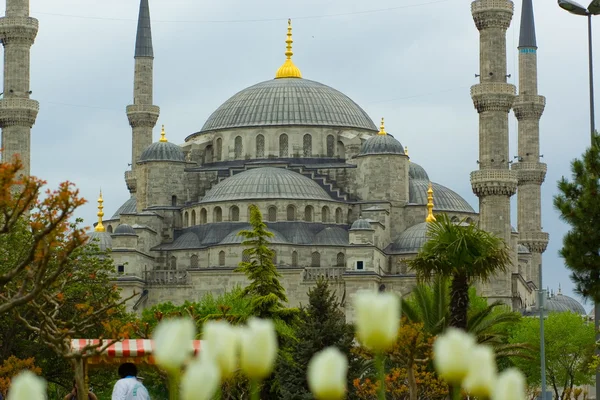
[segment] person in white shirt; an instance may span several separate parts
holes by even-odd
[[[125,363],[119,366],[118,373],[121,379],[120,379],[115,383],[112,394],[112,400],[151,400],[147,390],[137,378],[137,367],[132,363]]]

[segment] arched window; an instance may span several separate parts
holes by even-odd
[[[219,254],[219,266],[224,266],[225,264],[225,253],[224,251],[220,251]]]
[[[321,214],[323,223],[328,223],[330,219],[330,215],[329,214],[330,212],[328,207],[326,206],[325,205],[322,209],[322,213]]]
[[[222,157],[222,138],[218,138],[216,139],[215,150],[215,157],[216,161],[221,161]]]
[[[277,210],[276,206],[270,206],[268,209],[268,221],[271,222],[276,222],[277,220]]]
[[[337,144],[337,152],[338,158],[343,159],[345,159],[345,147],[343,143],[344,142],[338,141]]]
[[[207,210],[204,208],[202,208],[200,212],[200,223],[202,224],[206,224],[207,222]]]
[[[239,212],[239,208],[236,206],[232,206],[230,209],[230,221],[239,221],[239,216],[240,218]]]
[[[191,226],[195,226],[196,224],[196,211],[194,210],[192,210],[191,215]]]
[[[265,139],[263,135],[259,134],[256,138],[256,157],[259,158],[264,158],[265,150]]]
[[[341,252],[337,254],[336,265],[339,267],[344,267],[345,265],[345,257],[344,253]]]
[[[306,222],[312,222],[313,220],[313,207],[309,205],[305,207],[305,213],[304,218]]]
[[[173,207],[177,206],[177,197],[176,195],[172,195],[172,205]]]
[[[287,208],[287,220],[290,221],[295,221],[296,219],[296,211],[294,206],[293,205],[289,205]]]
[[[327,138],[327,144],[326,149],[327,153],[327,157],[334,157],[334,153],[335,149],[334,150],[335,140],[333,135],[328,135]]]
[[[193,268],[198,268],[199,266],[199,260],[197,255],[192,255],[190,259],[190,267]]]
[[[281,134],[279,138],[279,157],[288,157],[288,135],[286,134]]]
[[[292,265],[293,267],[297,267],[298,265],[298,253],[295,251],[293,251],[292,256]]]
[[[456,223],[460,222],[459,221],[459,218],[457,216],[453,216],[451,219],[451,222]]]
[[[347,218],[347,222],[349,225],[352,221],[353,215],[352,210],[349,210],[348,213]]]
[[[313,252],[311,256],[311,266],[314,267],[320,267],[320,253],[318,252]]]
[[[472,218],[468,217],[466,220],[466,221],[468,224],[472,224],[474,222]]]
[[[189,213],[186,211],[184,214],[184,226],[187,227],[189,226]]]
[[[213,222],[222,222],[222,211],[220,207],[215,207],[213,211]]]
[[[107,232],[112,234],[113,233],[113,229],[111,225],[108,225],[107,229],[106,227]]]
[[[335,222],[339,224],[342,223],[342,212],[341,208],[337,208],[335,214]]]
[[[175,256],[171,256],[170,261],[170,269],[175,270],[177,269],[177,260]]]
[[[305,134],[303,138],[303,153],[304,157],[312,157],[312,136],[309,134]]]
[[[242,255],[242,262],[248,263],[251,262],[251,258],[250,255],[247,250],[243,250]]]
[[[237,136],[234,141],[234,153],[235,159],[240,159],[242,158],[243,150],[242,136]]]
[[[207,145],[204,151],[204,163],[212,163],[213,161],[213,149],[212,145]]]

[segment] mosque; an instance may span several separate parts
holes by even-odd
[[[479,198],[479,212],[451,189],[430,180],[427,171],[410,158],[406,147],[387,131],[382,117],[379,127],[356,102],[330,86],[305,78],[293,60],[292,21],[288,21],[285,59],[272,78],[239,91],[217,108],[197,132],[191,132],[181,145],[170,142],[163,125],[159,141],[152,143],[152,134],[161,113],[153,98],[153,52],[149,0],[141,0],[134,58],[133,103],[125,108],[132,131],[131,169],[125,172],[125,182],[131,197],[107,219],[100,196],[98,222],[90,236],[104,248],[110,248],[118,273],[117,283],[125,293],[138,293],[129,307],[138,311],[164,301],[178,303],[197,300],[206,293],[221,293],[246,282],[244,275],[233,271],[246,256],[238,232],[248,227],[248,206],[257,204],[273,236],[271,244],[276,253],[275,261],[292,306],[307,301],[307,290],[320,278],[329,278],[349,316],[352,296],[361,289],[389,290],[409,294],[417,279],[404,262],[414,256],[426,241],[427,224],[443,212],[457,222],[472,222],[506,240],[513,252],[512,267],[478,289],[491,300],[500,300],[516,310],[526,311],[534,304],[542,257],[549,235],[541,230],[540,190],[547,168],[539,159],[539,123],[546,100],[537,93],[537,51],[532,0],[523,0],[519,51],[519,93],[506,79],[506,33],[514,13],[512,0],[477,0],[470,4],[474,22],[480,33],[480,82],[471,88],[472,101],[479,116],[479,167],[470,177],[474,194]],[[29,0],[7,0],[6,16],[0,19],[0,37],[5,49],[4,97],[0,101],[0,123],[4,156],[20,153],[29,174],[30,132],[37,115],[38,103],[29,96],[29,52],[37,33],[38,21],[29,16]],[[518,121],[518,160],[508,160],[508,121],[511,108]],[[510,227],[510,197],[518,194],[518,230]]]

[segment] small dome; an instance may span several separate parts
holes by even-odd
[[[545,311],[550,312],[568,312],[572,311],[567,305],[559,301],[555,300],[555,298],[547,298],[545,302]]]
[[[101,232],[93,231],[88,233],[88,243],[92,243],[98,246],[101,251],[103,252],[112,248],[112,238],[109,232]]]
[[[239,244],[246,240],[244,237],[239,235],[239,232],[243,230],[250,230],[252,229],[250,225],[240,228],[235,230],[228,234],[219,244]],[[280,233],[274,229],[268,228],[269,232],[273,233],[274,236],[267,239],[272,243],[288,243],[285,237]]]
[[[418,164],[415,163],[411,161],[409,165],[409,179],[420,180],[424,180],[428,182],[430,180],[428,175],[424,168]]]
[[[378,134],[372,136],[365,141],[362,145],[360,152],[358,156],[370,155],[379,154],[394,154],[405,155],[404,148],[401,143],[392,136],[388,134]]]
[[[325,190],[314,181],[307,177],[298,173],[284,168],[265,167],[247,170],[228,178],[214,186],[199,203],[219,202],[237,200],[266,199],[322,200],[332,200]]]
[[[169,142],[163,141],[153,143],[145,149],[142,153],[138,162],[162,161],[181,162],[185,162],[185,156],[183,151],[180,146]]]
[[[570,311],[579,315],[585,315],[586,313],[585,308],[576,300],[571,297],[564,295],[560,293],[552,297],[553,300],[560,303],[565,305]]]
[[[470,213],[475,213],[475,212],[468,202],[455,192],[448,188],[437,183],[432,182],[433,194],[434,211],[448,211]],[[409,203],[414,204],[423,205],[427,205],[427,192],[429,185],[429,181],[421,180],[409,180]]]
[[[349,232],[339,227],[327,227],[315,235],[314,244],[325,245],[349,245]]]
[[[119,219],[121,214],[135,214],[137,209],[137,201],[135,197],[136,196],[132,196],[114,213],[111,219]]]
[[[353,222],[353,223],[350,229],[351,230],[374,230],[368,220],[361,218],[360,218]]]
[[[121,224],[114,230],[113,235],[136,235],[135,231],[132,226],[131,226],[127,224]]]
[[[417,253],[428,240],[427,234],[428,228],[426,221],[412,226],[402,232],[392,245],[392,251],[395,253]]]

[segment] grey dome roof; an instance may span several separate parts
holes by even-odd
[[[556,300],[554,299],[556,298],[547,298],[545,302],[545,311],[550,312],[569,312],[571,311],[569,307],[565,304]]]
[[[428,226],[427,222],[423,222],[412,226],[402,232],[392,245],[392,251],[396,253],[417,253],[428,240],[427,234]]]
[[[265,167],[247,170],[226,179],[209,190],[200,203],[252,199],[283,199],[306,200],[332,200],[325,190],[313,180],[296,172],[282,168]]]
[[[106,232],[101,232],[93,231],[88,233],[88,243],[92,243],[97,245],[102,252],[112,249],[112,239],[110,233]]]
[[[434,211],[447,211],[471,213],[476,213],[470,205],[469,203],[456,193],[447,187],[432,182],[433,194]],[[427,205],[427,193],[429,181],[421,180],[409,180],[409,203],[423,205]]]
[[[136,197],[132,196],[115,212],[111,218],[112,219],[119,219],[120,215],[125,214],[135,214],[136,212],[137,206],[137,202]]]
[[[250,230],[252,229],[250,225],[235,230],[228,234],[219,244],[239,244],[246,240],[245,238],[239,235],[239,232],[243,230]],[[272,243],[288,243],[287,239],[283,235],[277,231],[273,229],[269,228],[269,231],[275,235],[267,239]]]
[[[136,235],[135,231],[132,226],[131,226],[127,224],[121,224],[114,230],[113,235]]]
[[[264,126],[287,126],[292,125],[315,126],[326,126],[352,128],[357,128],[378,131],[372,121],[364,110],[344,94],[332,88],[317,82],[305,79],[291,78],[282,78],[262,82],[247,88],[234,95],[219,107],[207,120],[200,132],[232,128]]]
[[[345,229],[338,227],[327,227],[317,234],[314,239],[314,244],[325,245],[349,245],[349,233]]]
[[[367,139],[362,145],[359,155],[360,156],[378,154],[397,154],[404,155],[405,153],[404,148],[400,142],[392,136],[388,134],[376,134]]]
[[[351,230],[374,230],[368,220],[360,218],[353,222],[353,223],[350,229]]]
[[[185,156],[181,147],[173,143],[167,142],[159,142],[161,141],[153,143],[145,149],[142,153],[138,162],[160,161],[185,162]]]
[[[409,165],[409,179],[420,180],[424,180],[429,181],[429,177],[427,173],[423,167],[411,161]]]
[[[586,313],[585,308],[576,300],[571,297],[564,295],[560,293],[552,297],[553,300],[560,303],[565,305],[570,311],[580,315],[585,315]]]

